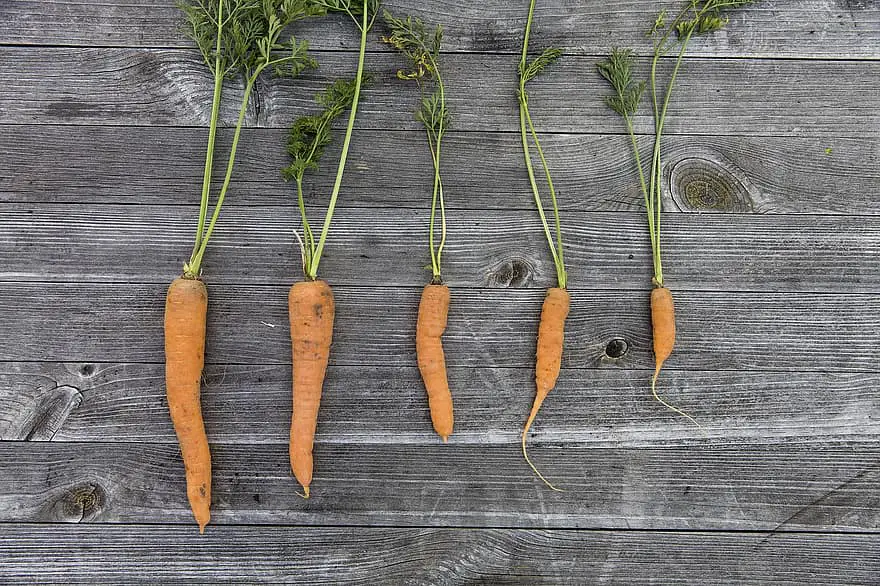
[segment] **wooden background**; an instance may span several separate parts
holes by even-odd
[[[516,439],[533,397],[534,340],[542,293],[555,277],[522,167],[516,116],[516,66],[527,1],[389,0],[388,7],[446,25],[446,72],[455,124],[443,161],[451,230],[445,268],[454,297],[446,343],[457,416],[455,436],[443,447],[432,432],[414,357],[413,331],[420,288],[427,281],[426,207],[430,191],[429,153],[411,113],[417,92],[393,77],[401,60],[373,41],[366,63],[377,81],[367,92],[322,273],[337,291],[337,328],[319,424],[312,500],[298,498],[287,455],[291,373],[285,290],[300,275],[293,231],[299,227],[291,187],[280,179],[285,129],[297,115],[313,111],[312,95],[334,78],[354,72],[357,35],[344,17],[305,24],[297,31],[314,45],[321,68],[294,82],[265,80],[256,88],[227,205],[204,267],[211,297],[203,407],[214,456],[213,522],[200,538],[185,499],[183,469],[164,398],[161,324],[165,289],[189,253],[196,217],[211,89],[210,76],[184,35],[174,0],[0,1],[0,438],[0,582],[333,582],[435,584],[514,583],[705,582],[877,583],[880,572],[880,226],[880,2],[873,0],[766,1],[734,15],[726,31],[694,42],[668,117],[665,270],[678,301],[679,342],[662,379],[663,393],[703,423],[705,434],[650,398],[649,245],[631,160],[620,122],[599,100],[606,91],[594,65],[615,44],[650,52],[644,29],[663,3],[652,0],[541,0],[536,15],[533,46],[561,45],[567,55],[533,86],[532,105],[561,194],[573,299],[562,374],[531,435],[532,456],[564,493],[547,491],[523,462]],[[334,164],[308,180],[308,203],[323,206]],[[231,125],[241,85],[227,90],[222,121]],[[651,130],[645,115],[636,120],[639,134]]]

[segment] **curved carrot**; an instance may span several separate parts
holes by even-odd
[[[416,338],[416,346],[418,365],[428,396],[430,411],[434,429],[445,443],[453,431],[454,419],[452,397],[449,388],[441,337],[445,331],[450,301],[450,293],[447,285],[431,285],[424,287],[419,308]]]
[[[309,497],[309,486],[312,480],[313,464],[312,452],[323,383],[329,358],[335,312],[334,298],[330,287],[325,281],[297,282],[291,289],[289,295],[289,312],[292,346],[293,380],[293,411],[291,423],[289,452],[292,471],[303,488],[305,498]]]
[[[543,305],[538,334],[536,368],[536,387],[537,391],[533,406],[522,433],[522,449],[524,457],[538,477],[554,490],[560,491],[543,477],[528,457],[526,449],[526,442],[527,434],[544,400],[555,386],[560,372],[564,340],[564,326],[570,307],[570,294],[563,288],[551,288],[547,292]]]
[[[178,438],[186,474],[188,500],[202,534],[210,519],[211,487],[211,457],[200,405],[200,382],[204,365],[207,303],[207,291],[203,282],[194,279],[178,278],[172,282],[167,293],[164,324],[165,342],[167,399],[171,417]]]

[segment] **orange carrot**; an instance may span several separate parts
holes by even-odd
[[[200,384],[204,362],[207,303],[207,291],[204,283],[196,279],[178,278],[172,282],[167,294],[164,325],[165,341],[167,399],[171,417],[178,438],[186,474],[187,492],[192,511],[202,534],[210,519],[211,487],[211,457],[200,405]]]
[[[655,366],[654,381],[656,381],[664,362],[672,353],[675,341],[675,322],[673,298],[670,289],[663,287],[655,287],[651,295],[651,307],[653,331],[653,343],[655,358]]]
[[[416,346],[418,365],[428,396],[430,411],[434,429],[445,443],[452,433],[454,422],[452,397],[449,388],[441,337],[445,331],[450,301],[450,293],[447,286],[430,284],[424,288],[421,299],[417,323]]]
[[[700,428],[703,428],[693,417],[664,400],[656,391],[656,385],[659,374],[664,363],[672,353],[676,336],[675,315],[673,297],[670,290],[664,287],[656,287],[652,290],[651,299],[651,308],[653,332],[653,345],[655,357],[655,371],[652,378],[652,393],[655,399],[668,408],[687,418]]]
[[[293,380],[293,412],[291,424],[289,452],[292,471],[303,488],[305,498],[309,498],[313,469],[313,459],[312,452],[323,383],[329,358],[335,312],[334,298],[330,287],[325,281],[296,282],[289,292],[289,312],[292,346]]]
[[[526,449],[526,442],[527,434],[543,402],[556,384],[560,372],[564,340],[564,328],[570,305],[570,295],[564,288],[551,288],[547,292],[543,305],[538,334],[536,369],[536,385],[537,391],[533,406],[522,433],[522,450],[525,458],[535,473],[553,490],[560,491],[543,477],[528,457]]]

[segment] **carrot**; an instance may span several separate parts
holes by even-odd
[[[440,57],[443,29],[440,24],[430,29],[421,19],[412,17],[396,18],[387,9],[383,15],[390,34],[381,38],[383,42],[396,48],[409,62],[409,68],[397,71],[398,78],[417,82],[422,98],[415,115],[425,128],[433,166],[433,186],[428,233],[428,244],[431,259],[432,281],[423,291],[420,304],[416,332],[417,361],[427,392],[433,427],[445,444],[453,431],[454,421],[452,396],[449,387],[441,338],[446,328],[450,299],[449,289],[442,282],[442,257],[447,235],[446,209],[441,174],[441,157],[443,140],[451,122],[446,97],[446,88],[441,74]]]
[[[179,278],[173,281],[167,293],[164,325],[165,335],[166,377],[167,399],[171,417],[178,439],[185,468],[188,497],[192,511],[202,534],[210,519],[211,487],[211,457],[200,405],[200,384],[204,362],[207,303],[207,291],[203,282],[195,279]]]
[[[434,429],[445,443],[452,433],[454,422],[452,398],[448,383],[441,337],[446,328],[450,297],[448,286],[431,284],[425,287],[422,294],[417,323],[416,346],[418,365],[428,396],[430,411]]]
[[[302,485],[305,498],[309,497],[309,487],[312,480],[313,466],[312,452],[323,383],[329,358],[335,312],[334,298],[330,286],[324,281],[298,282],[291,287],[289,295],[289,312],[292,346],[293,378],[293,413],[291,423],[289,452],[291,468],[298,482]]]
[[[671,355],[675,341],[675,322],[673,296],[668,288],[662,287],[655,287],[651,295],[651,308],[653,332],[653,345],[655,357],[655,372],[653,377],[655,382],[666,359]]]
[[[543,305],[538,333],[536,364],[536,396],[529,416],[522,433],[522,449],[524,457],[536,475],[552,489],[561,491],[543,477],[528,457],[526,447],[527,434],[536,417],[541,406],[551,390],[555,387],[560,372],[564,337],[564,328],[570,305],[570,294],[563,288],[551,288],[547,292]]]
[[[665,287],[656,287],[652,290],[651,299],[651,308],[653,335],[653,344],[655,359],[655,371],[652,378],[652,394],[657,401],[673,411],[685,417],[702,429],[701,425],[690,415],[667,402],[656,392],[656,385],[659,374],[664,363],[672,353],[675,342],[676,332],[674,304],[671,291]]]
[[[289,449],[291,469],[304,491],[303,498],[309,498],[313,471],[313,446],[321,394],[330,352],[335,309],[332,291],[327,283],[317,279],[317,273],[342,184],[362,90],[369,77],[364,72],[367,37],[377,15],[378,4],[377,0],[363,0],[358,3],[348,0],[346,2],[324,3],[319,6],[327,11],[345,13],[354,21],[361,34],[357,71],[355,79],[338,79],[326,90],[316,95],[316,101],[324,107],[320,114],[302,116],[294,121],[288,137],[287,150],[292,162],[281,171],[285,178],[295,180],[297,188],[297,203],[301,214],[303,237],[295,233],[301,247],[303,270],[307,281],[294,284],[290,290],[288,299],[292,346],[293,378],[293,407]],[[312,232],[306,212],[303,190],[305,172],[316,169],[326,147],[332,140],[331,125],[346,109],[350,110],[334,182],[319,236]]]
[[[523,40],[522,52],[519,67],[519,87],[518,91],[520,130],[525,165],[535,202],[556,270],[557,286],[548,290],[544,302],[539,326],[536,365],[536,382],[537,392],[532,409],[522,432],[522,451],[525,459],[536,475],[553,490],[562,491],[550,483],[537,469],[528,456],[526,448],[527,434],[543,402],[556,383],[560,370],[564,339],[564,327],[570,305],[570,297],[567,291],[567,273],[565,265],[561,221],[556,192],[546,157],[530,113],[527,85],[542,73],[545,68],[555,63],[563,55],[559,48],[547,48],[530,61],[528,57],[530,37],[536,2],[531,0]],[[548,221],[532,161],[532,149],[537,154],[542,166],[552,209],[555,231],[555,240]]]

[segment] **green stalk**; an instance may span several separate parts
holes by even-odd
[[[447,234],[445,207],[443,196],[440,165],[442,146],[442,139],[445,132],[443,114],[445,110],[445,91],[439,69],[435,61],[433,67],[437,80],[440,96],[440,105],[441,116],[435,142],[432,129],[427,129],[429,147],[431,151],[434,170],[434,177],[429,231],[429,245],[431,252],[433,276],[432,283],[441,284],[441,257]],[[435,249],[434,240],[437,206],[439,200],[441,223],[441,238],[439,246]]]
[[[297,188],[298,206],[300,210],[303,228],[303,235],[304,245],[303,250],[305,263],[304,264],[304,271],[311,263],[311,259],[314,253],[314,237],[308,221],[305,207],[303,189],[303,177],[301,173],[295,177]]]
[[[651,186],[653,191],[655,220],[653,230],[653,236],[656,243],[654,251],[654,276],[655,286],[663,287],[663,277],[660,238],[660,228],[662,188],[661,143],[665,120],[673,89],[685,52],[693,31],[691,29],[681,42],[681,46],[676,61],[663,101],[662,110],[658,110],[655,115],[655,138],[653,150],[651,173]],[[651,86],[656,108],[656,87],[655,66],[652,65]],[[659,54],[655,52],[655,63]]]
[[[526,167],[535,201],[556,269],[558,286],[565,289],[567,282],[567,278],[562,256],[563,254],[561,232],[561,225],[555,193],[550,176],[549,169],[532,122],[528,106],[528,101],[523,74],[527,66],[528,48],[536,1],[531,0],[525,30],[520,65],[519,103],[520,115],[520,131]],[[558,245],[554,241],[544,209],[536,179],[529,146],[529,131],[526,126],[531,130],[531,134],[542,163],[548,182],[556,223]]]
[[[368,15],[368,1],[363,0],[363,21],[359,27],[361,31],[361,40],[354,97],[352,103],[350,114],[337,171],[335,182],[325,217],[319,242],[306,277],[310,280],[316,280],[318,267],[329,230],[341,186],[357,112],[360,93],[362,84],[367,36],[369,30]]]
[[[562,238],[560,213],[559,215],[556,194],[549,168],[540,142],[529,111],[526,107],[525,112],[528,125],[533,142],[544,170],[551,198],[551,202],[554,214],[559,264],[561,265],[563,274],[565,277],[564,262],[564,254]],[[564,288],[566,279],[564,278],[561,286]]]
[[[209,130],[199,215],[195,241],[191,257],[195,255],[201,245],[208,209],[212,171],[220,103],[224,76],[220,66],[221,62],[220,52],[222,47],[223,15],[223,3],[221,2],[218,8],[216,53],[215,54],[213,102],[209,126]]]
[[[188,272],[195,277],[200,273],[200,266],[208,243],[212,235],[229,187],[235,160],[237,147],[244,121],[250,96],[257,78],[266,65],[260,65],[248,80],[240,109],[227,164],[224,180],[213,211],[212,217],[198,250],[190,260]]]

